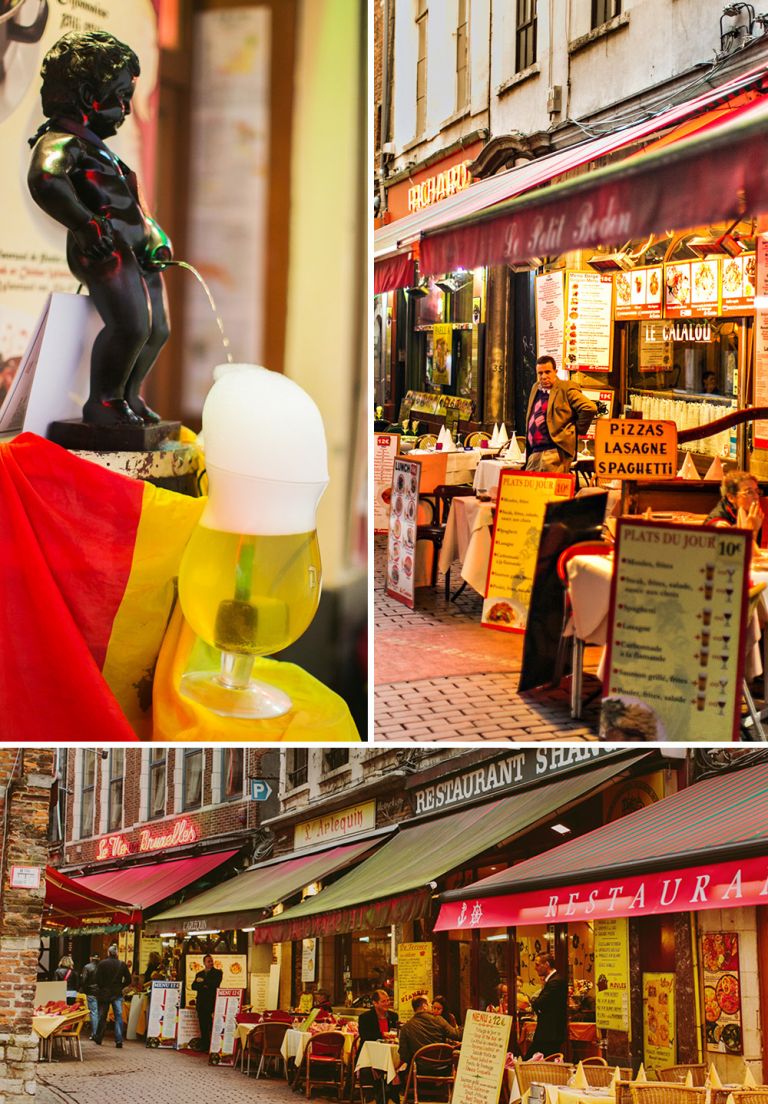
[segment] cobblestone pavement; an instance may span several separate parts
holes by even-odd
[[[82,1063],[71,1059],[38,1064],[37,1104],[103,1104],[107,1101],[125,1101],[131,1104],[189,1104],[194,1101],[209,1102],[218,1100],[231,1104],[294,1104],[298,1098],[280,1078],[246,1078],[238,1069],[210,1067],[204,1058],[176,1051],[147,1049],[141,1042],[126,1042],[119,1052],[108,1039],[101,1048],[84,1039]],[[319,1101],[332,1098],[328,1093],[315,1097]]]
[[[597,698],[584,707],[582,720],[570,719],[568,682],[555,690],[543,689],[518,695],[517,687],[522,655],[522,636],[493,632],[480,626],[482,598],[468,587],[456,601],[446,601],[441,574],[436,588],[419,588],[415,611],[388,597],[385,592],[385,537],[375,537],[374,598],[374,739],[407,742],[439,741],[468,742],[489,740],[538,741],[556,740],[585,741],[597,739],[599,702]],[[600,653],[589,648],[585,664],[584,697],[600,686],[591,674]],[[457,563],[451,575],[460,582]]]

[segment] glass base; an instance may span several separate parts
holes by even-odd
[[[219,674],[203,671],[183,674],[180,688],[182,695],[219,715],[247,719],[265,719],[284,715],[293,707],[289,696],[279,689],[261,681],[252,680],[244,685],[233,685]]]

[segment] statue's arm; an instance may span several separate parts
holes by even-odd
[[[28,176],[28,185],[33,199],[47,213],[71,232],[80,250],[87,256],[94,258],[109,256],[113,248],[112,231],[108,221],[88,208],[78,196],[70,176],[77,163],[77,145],[71,137],[56,136],[40,140],[34,148]]]

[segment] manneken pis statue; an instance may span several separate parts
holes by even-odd
[[[141,69],[135,52],[106,32],[65,34],[51,49],[43,60],[41,98],[46,122],[29,142],[34,148],[27,181],[36,204],[67,228],[67,261],[72,272],[86,288],[104,324],[94,343],[91,361],[90,394],[82,412],[84,422],[107,426],[158,422],[161,418],[140,398],[140,388],[169,335],[166,298],[161,269],[172,257],[170,240],[145,210],[135,174],[104,144],[130,113],[135,83]]]

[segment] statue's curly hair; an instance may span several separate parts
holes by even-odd
[[[111,81],[125,67],[136,78],[140,73],[139,59],[132,49],[107,32],[98,31],[87,33],[70,32],[56,42],[45,56],[41,69],[42,84],[41,93],[43,114],[50,118],[71,111],[72,107],[80,104],[80,89],[83,84],[90,84],[97,92]]]

